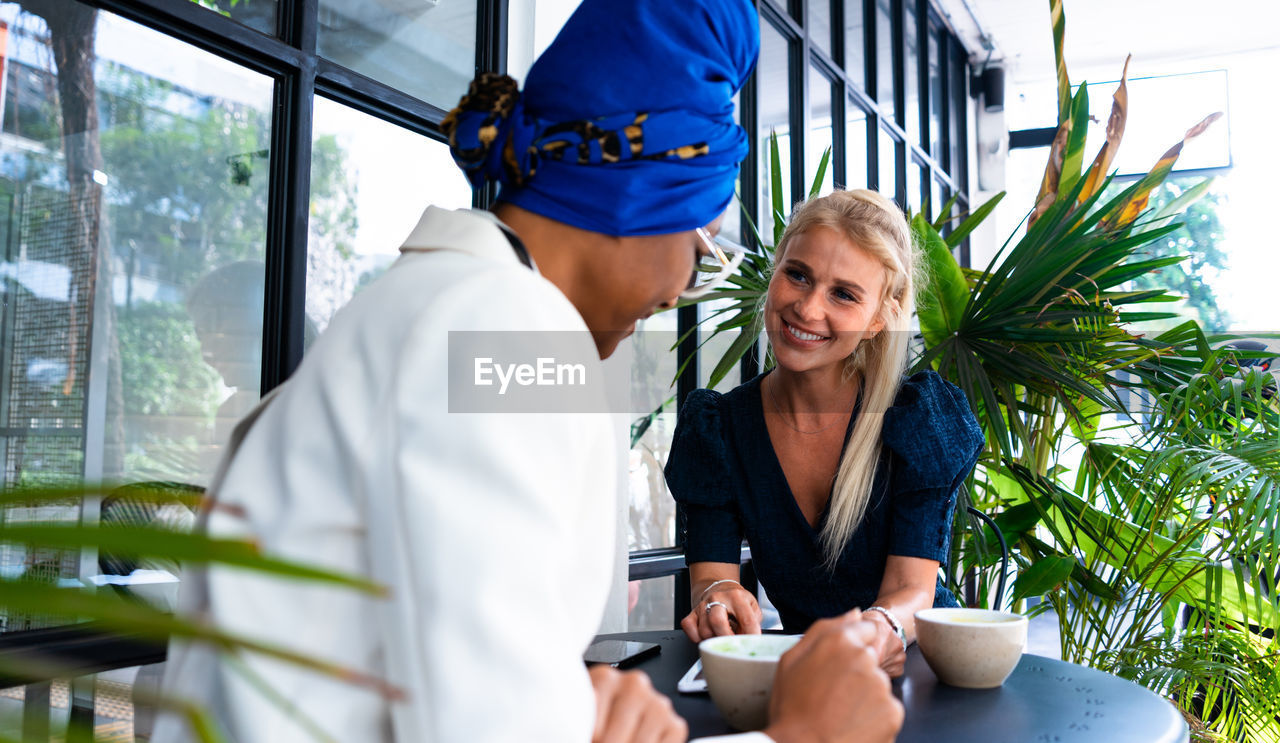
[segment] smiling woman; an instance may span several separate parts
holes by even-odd
[[[764,319],[776,357],[785,355],[790,363],[781,365],[790,368],[810,368],[850,357],[864,339],[873,337],[885,327],[885,321],[880,312],[886,272],[871,254],[857,247],[846,237],[831,227],[818,226],[795,238],[781,260],[769,290]]]
[[[744,535],[749,542],[756,571],[789,632],[804,631],[813,621],[861,607],[876,626],[881,666],[894,675],[901,672],[905,648],[914,636],[913,611],[933,605],[955,605],[955,598],[938,582],[938,567],[946,561],[957,487],[973,466],[984,439],[961,393],[934,373],[924,373],[903,381],[914,289],[912,244],[902,212],[890,201],[871,191],[839,191],[799,206],[781,240],[762,313],[777,367],[727,394],[699,390],[690,396],[682,412],[666,473],[669,485],[686,517],[685,551],[690,566],[694,608],[681,624],[692,639],[759,630],[761,612],[753,596],[736,582],[738,551]]]

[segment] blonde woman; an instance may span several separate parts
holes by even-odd
[[[682,410],[665,476],[686,520],[682,539],[691,573],[693,609],[681,625],[694,642],[719,634],[760,632],[761,611],[754,596],[739,584],[739,549],[744,536],[751,548],[755,569],[788,632],[803,632],[812,622],[860,608],[877,627],[876,647],[882,667],[893,676],[902,673],[906,647],[914,638],[913,612],[933,605],[955,605],[955,598],[939,582],[938,569],[946,560],[957,491],[982,449],[983,435],[961,391],[930,371],[904,379],[914,300],[916,261],[905,216],[891,201],[870,190],[839,191],[799,206],[779,245],[762,315],[777,367],[725,394],[700,389],[689,396]]]

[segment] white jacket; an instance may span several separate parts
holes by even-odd
[[[341,310],[294,375],[239,426],[211,489],[220,504],[244,510],[241,518],[221,508],[208,521],[214,534],[251,534],[273,555],[370,577],[390,587],[391,600],[376,600],[345,589],[282,581],[224,568],[188,572],[182,598],[189,610],[205,611],[218,626],[382,677],[408,694],[404,703],[390,703],[370,691],[253,654],[232,663],[205,649],[174,644],[164,691],[207,704],[236,743],[283,743],[313,739],[302,726],[312,724],[344,743],[405,742],[589,741],[595,713],[593,693],[581,657],[600,622],[609,587],[614,536],[615,440],[606,414],[450,413],[446,397],[448,332],[463,330],[572,330],[587,345],[591,338],[579,314],[555,286],[521,264],[491,214],[428,208],[392,267]],[[167,715],[158,724],[154,741],[191,740],[185,724]],[[263,682],[296,709],[283,709],[261,690]]]

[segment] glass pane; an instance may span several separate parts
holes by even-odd
[[[949,82],[950,92],[948,124],[949,136],[949,147],[948,166],[953,177],[959,183],[962,190],[967,187],[961,169],[961,162],[966,146],[964,134],[965,118],[967,114],[967,102],[966,83],[967,69],[964,58],[959,51],[954,51],[952,55]]]
[[[710,377],[724,354],[739,336],[740,331],[735,329],[713,337],[709,330],[700,331],[699,336],[700,343],[698,373],[698,385],[701,389],[710,387]],[[730,309],[736,302],[727,299],[707,302],[698,305],[698,316],[701,323],[714,316],[714,323],[724,322],[738,314]],[[735,363],[718,384],[710,388],[727,393],[741,383],[740,363]],[[713,328],[712,323],[706,323],[701,328]]]
[[[951,191],[945,184],[935,180],[934,183],[934,202],[938,205],[934,210],[935,214],[941,215],[940,210],[952,196]],[[952,230],[954,223],[949,221],[944,225],[943,234],[949,234]],[[953,205],[947,214],[950,217],[960,213]]]
[[[628,467],[629,515],[629,551],[675,546],[675,502],[668,491],[663,472],[670,452],[677,416],[673,400],[664,406],[629,452]],[[670,350],[677,342],[677,312],[667,310],[637,323],[637,330],[608,364],[630,364],[630,376],[633,389],[646,391],[645,396],[651,399],[666,400],[675,394],[673,383],[678,367],[677,355]],[[640,412],[632,422],[633,429],[646,415]]]
[[[917,20],[918,0],[904,0],[903,5],[904,63],[904,75],[905,107],[900,121],[907,134],[907,142],[914,144],[920,144],[921,105],[919,74],[920,55]]]
[[[452,209],[470,207],[472,189],[451,158],[447,145],[321,97],[315,98],[306,294],[307,340],[326,327],[332,317],[361,288],[381,274],[398,255],[399,246],[418,221],[427,204]]]
[[[867,134],[868,118],[866,113],[851,100],[846,100],[845,106],[846,112],[846,188],[865,188],[868,184],[868,143]]]
[[[317,48],[320,55],[359,73],[447,110],[455,106],[475,74],[476,0],[400,0],[354,3],[344,0],[320,0]]]
[[[278,0],[191,0],[202,7],[207,8],[223,16],[268,35],[275,35],[277,30]]]
[[[527,73],[535,59],[546,49],[579,4],[580,0],[527,0],[507,3],[508,10],[507,53],[507,73],[523,85]]]
[[[674,604],[675,576],[630,582],[628,597],[628,632],[649,630],[670,630],[675,627]]]
[[[721,234],[734,241],[746,245],[748,241],[743,233],[743,226],[742,222],[743,210],[739,196],[742,192],[741,170],[734,196],[724,213],[721,225]],[[741,124],[740,95],[735,94],[733,101],[735,123]]]
[[[922,190],[928,182],[926,170],[911,160],[906,170],[907,177],[906,192],[907,205],[913,213],[921,211],[926,197]]]
[[[996,222],[997,235],[1012,236],[1016,241],[1025,229],[1025,218],[1034,206],[1036,197],[1050,153],[1050,148],[1046,146],[1031,148],[1018,148],[1010,150],[1006,168],[1005,186],[1007,195],[992,215]]]
[[[789,214],[791,210],[790,179],[791,175],[789,117],[789,99],[790,59],[788,41],[770,23],[761,23],[761,51],[756,73],[759,78],[760,101],[758,137],[760,158],[759,175],[759,220],[757,224],[764,240],[773,244],[773,196],[771,190],[770,133],[776,133],[780,163],[781,201],[783,214]]]
[[[901,202],[897,180],[897,170],[896,163],[900,156],[901,146],[893,136],[881,128],[879,135],[878,172],[879,178],[878,191],[885,196]]]
[[[945,103],[943,95],[943,80],[940,55],[941,44],[938,29],[931,26],[928,38],[929,111],[930,142],[929,151],[936,160],[944,161],[944,154],[942,150],[942,108]]]
[[[811,66],[809,73],[809,83],[811,107],[811,131],[805,142],[806,154],[805,180],[806,196],[816,177],[823,154],[833,147],[832,102],[832,84],[827,78]],[[820,194],[828,193],[834,188],[833,165],[830,161],[823,175]]]
[[[11,4],[0,5],[0,19],[8,24],[3,132],[0,142],[0,245],[5,297],[0,312],[0,446],[5,486],[102,482],[166,481],[206,485],[233,423],[259,399],[272,80],[107,12],[68,2],[58,13],[84,23],[88,33],[63,45],[68,54],[56,67],[45,22]],[[178,572],[173,564],[53,550],[27,550],[13,544],[0,546],[0,574],[71,582],[107,571],[125,576],[135,568]],[[181,503],[135,505],[126,492],[115,491],[101,503],[5,508],[1,521],[116,520],[184,528],[195,518]],[[150,586],[142,599],[160,606],[172,605],[177,578]],[[11,614],[0,621],[9,630],[37,627],[55,619]]]
[[[865,29],[864,0],[844,0],[844,67],[851,80],[860,88],[867,89],[866,73],[867,50],[865,42]]]
[[[833,52],[833,37],[831,23],[831,0],[809,0],[807,7],[808,13],[807,23],[810,40],[812,44],[830,56]]]
[[[669,547],[675,545],[675,504],[666,487],[663,471],[669,454],[677,417],[673,402],[664,406],[631,449],[628,462],[629,520],[628,530],[629,550]],[[672,383],[680,360],[671,350],[677,339],[677,312],[663,312],[640,322],[624,350],[606,363],[630,363],[633,388],[652,392],[649,397],[664,401],[675,393]],[[631,601],[639,600],[639,608],[632,604],[631,629],[672,627],[670,580],[631,583]],[[737,334],[731,333],[707,343],[700,351],[698,387],[707,387],[711,371]],[[735,241],[741,240],[741,206],[736,198],[727,209],[721,232]],[[739,384],[740,374],[736,365],[716,388],[726,392]],[[721,303],[705,303],[698,306],[699,318],[704,317]],[[739,119],[738,100],[735,96],[735,120]],[[636,594],[637,586],[646,586]]]
[[[1112,168],[1120,177],[1145,175],[1170,144],[1181,140],[1187,122],[1197,122],[1206,110],[1223,112],[1223,118],[1205,131],[1183,150],[1176,162],[1174,174],[1200,168],[1223,168],[1231,166],[1231,103],[1228,93],[1228,70],[1220,69],[1188,73],[1133,78],[1127,84],[1129,106],[1126,117],[1125,132],[1129,146],[1119,148]],[[1090,119],[1087,132],[1088,142],[1103,142],[1117,83],[1112,81],[1088,84]]]
[[[893,47],[894,31],[891,12],[892,0],[869,0],[875,3],[876,33],[876,85],[873,93],[879,104],[880,110],[887,115],[893,116],[895,103],[894,92],[894,64]]]
[[[929,218],[934,219],[942,215],[941,209],[944,205],[947,197],[943,195],[945,187],[937,179],[930,179],[931,190],[927,212]]]

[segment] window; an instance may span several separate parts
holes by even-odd
[[[791,52],[788,40],[773,25],[761,19],[761,51],[756,74],[760,104],[758,118],[757,146],[759,154],[759,218],[756,224],[765,240],[772,242],[773,222],[769,156],[771,135],[776,133],[781,167],[781,200],[784,214],[789,214],[792,206],[791,188],[790,87]]]
[[[845,150],[847,161],[845,173],[845,188],[865,188],[869,185],[868,130],[868,115],[854,100],[845,100],[845,122],[846,146]]]
[[[865,4],[868,0],[844,0],[844,68],[848,75],[850,82],[856,86],[865,90],[872,90],[873,86],[869,85],[867,78],[867,70]]]
[[[95,66],[54,68],[44,20],[4,4],[9,33],[10,79],[20,82],[7,90],[6,138],[0,148],[0,194],[10,218],[4,223],[5,304],[1,317],[3,382],[0,397],[5,485],[66,483],[80,480],[206,482],[233,421],[259,399],[272,90],[270,79],[109,13],[73,5],[96,25],[96,41],[79,52]],[[13,569],[32,569],[41,559],[4,546],[0,562]],[[74,560],[57,569],[64,577],[79,578]],[[76,85],[58,85],[57,75],[76,75]],[[82,131],[66,146],[58,131]],[[72,89],[82,98],[58,97]]]
[[[166,481],[205,486],[233,425],[260,398],[268,223],[273,91],[270,78],[111,13],[69,3],[57,12],[79,15],[95,36],[57,40],[73,49],[73,60],[92,64],[53,64],[49,30],[42,18],[0,5],[7,33],[4,138],[0,142],[0,245],[5,297],[0,314],[0,445],[5,487],[108,482]],[[119,590],[151,605],[174,608],[179,568],[171,561],[7,544],[0,546],[0,573],[79,587],[101,574],[122,574],[137,568],[166,572],[159,582]],[[124,522],[190,528],[196,517],[184,504],[133,503],[122,486],[102,499],[36,507],[5,505],[0,522]],[[97,730],[130,738],[145,710],[132,707],[133,690],[158,686],[157,668],[117,670],[110,679],[83,678],[54,686],[95,717]],[[19,632],[64,624],[68,619],[0,610],[0,631]],[[25,700],[29,712],[49,712],[49,697],[36,692]],[[63,128],[80,133],[63,139]]]
[[[276,35],[279,0],[252,0],[248,2],[241,0],[192,0],[192,2],[248,27],[269,35]]]
[[[908,142],[916,143],[920,141],[921,123],[921,91],[920,76],[922,61],[920,57],[919,8],[919,0],[903,0],[903,20],[902,24],[904,47],[904,66],[903,85],[905,108],[900,114],[899,122],[906,129]]]
[[[395,0],[391,2],[353,2],[349,0],[320,0],[317,47],[321,56],[443,109],[450,109],[466,91],[475,73],[477,4],[474,0]]]
[[[967,160],[965,156],[967,145],[967,117],[966,104],[968,100],[966,63],[963,48],[952,42],[948,80],[950,91],[950,99],[948,103],[948,153],[947,167],[962,189],[967,188]]]
[[[928,106],[929,128],[929,152],[936,160],[945,161],[943,142],[944,132],[942,123],[946,103],[943,91],[943,71],[941,53],[943,43],[940,36],[940,32],[936,25],[929,23],[928,28],[927,46],[928,52],[928,81],[929,101]]]
[[[930,178],[931,190],[927,212],[931,219],[936,219],[942,216],[942,208],[950,197],[946,184],[935,178]]]
[[[892,12],[892,0],[866,0],[875,4],[875,67],[876,73],[875,96],[883,113],[890,116],[895,116],[895,83],[896,69],[894,43],[896,35]]]
[[[834,145],[833,131],[832,82],[815,68],[810,66],[809,75],[809,83],[811,104],[810,115],[810,131],[805,143],[807,151],[805,174],[805,197],[813,183],[824,153]],[[820,189],[821,194],[830,193],[834,186],[834,160],[831,160],[825,170],[823,183]],[[831,157],[836,157],[833,151]]]
[[[672,399],[647,425],[642,435],[631,447],[628,459],[629,523],[628,547],[631,551],[675,546],[675,503],[666,487],[663,471],[669,455],[676,422],[676,407]],[[669,311],[659,313],[638,323],[637,330],[629,339],[626,351],[607,363],[614,365],[629,363],[632,387],[652,392],[646,396],[659,402],[670,399],[677,393],[673,386],[678,366],[677,357],[671,351],[678,337],[678,312]],[[630,412],[633,438],[648,411],[634,410]],[[706,363],[715,364],[710,355],[705,355]]]
[[[834,56],[831,0],[809,0],[807,20],[810,41],[816,48],[820,49],[829,56]]]
[[[315,103],[310,182],[311,187],[306,290],[307,339],[325,328],[335,312],[365,285],[382,273],[398,255],[401,243],[417,223],[427,204],[453,209],[470,207],[472,188],[454,164],[446,143],[427,138],[320,96]]]
[[[898,174],[903,161],[902,146],[893,136],[882,128],[879,133],[878,172],[879,181],[877,187],[879,192],[898,201],[900,205],[904,203],[904,192],[900,187]]]
[[[921,212],[924,201],[928,198],[923,190],[928,184],[928,178],[927,169],[922,166],[913,158],[909,157],[906,172],[906,205],[912,213]]]

